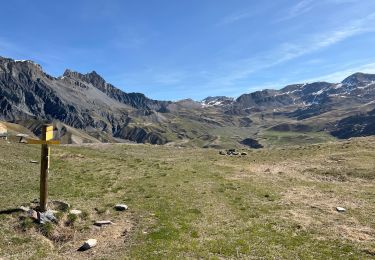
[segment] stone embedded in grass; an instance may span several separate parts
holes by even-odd
[[[69,213],[74,215],[78,215],[82,214],[82,211],[81,210],[73,209],[69,211]]]
[[[109,225],[113,224],[113,222],[109,220],[103,220],[101,221],[97,221],[93,224],[97,226]]]
[[[44,224],[48,222],[55,222],[57,221],[56,217],[55,217],[53,212],[50,210],[45,211],[47,212],[38,212],[38,219],[40,224]]]
[[[245,152],[241,152],[242,157],[243,156],[248,154]]]
[[[85,251],[92,248],[96,246],[97,242],[97,240],[95,239],[88,239],[88,240],[84,242],[82,246],[77,250],[80,251]]]
[[[238,151],[237,153],[235,149],[228,149],[226,152],[227,155],[238,155]]]
[[[124,211],[128,209],[128,206],[124,204],[116,204],[114,208],[119,211]]]
[[[28,216],[33,219],[35,220],[39,220],[38,216],[38,212],[32,209],[29,209],[27,212]]]
[[[34,164],[38,163],[38,161],[32,160],[30,160],[30,163],[34,163]]]
[[[30,208],[29,207],[21,206],[18,208],[22,211],[28,213],[26,212],[30,211]]]
[[[345,208],[341,207],[336,207],[336,210],[339,212],[344,212],[347,210]]]

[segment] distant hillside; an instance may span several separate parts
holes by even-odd
[[[108,83],[95,71],[84,74],[67,69],[61,77],[53,77],[45,73],[39,65],[31,61],[19,61],[0,57],[0,120],[19,124],[38,134],[38,125],[44,122],[54,122],[65,142],[122,142],[127,140],[140,143],[163,144],[169,143],[186,146],[218,147],[243,146],[242,139],[255,138],[267,146],[267,131],[276,131],[273,129],[288,129],[291,133],[301,125],[306,125],[310,132],[324,132],[340,138],[375,134],[372,126],[374,119],[371,114],[375,106],[375,75],[359,73],[353,74],[339,83],[316,82],[312,83],[290,85],[278,90],[264,90],[242,95],[236,99],[222,96],[207,98],[199,102],[188,99],[175,102],[153,100],[140,93],[127,93]]]

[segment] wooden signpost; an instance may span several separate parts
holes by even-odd
[[[53,125],[43,125],[42,129],[42,133],[41,140],[37,140],[31,139],[28,140],[28,144],[42,144],[41,151],[41,157],[40,180],[40,211],[44,213],[47,209],[48,189],[48,178],[50,159],[50,149],[49,145],[56,145],[61,143],[57,140],[53,140]]]

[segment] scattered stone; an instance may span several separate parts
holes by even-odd
[[[270,172],[271,171],[268,167],[265,171],[266,172]]]
[[[237,153],[235,149],[228,149],[226,152],[227,155],[238,155],[238,151]]]
[[[54,215],[52,211],[50,210],[45,211],[47,212],[38,212],[38,219],[40,224],[44,224],[48,222],[57,222],[57,220]]]
[[[30,136],[26,134],[18,134],[15,136],[21,138],[19,139],[19,143],[27,143],[27,139],[26,138]]]
[[[38,213],[38,212],[32,209],[29,209],[27,212],[28,216],[33,219],[37,221],[39,220]]]
[[[96,246],[97,242],[97,240],[95,239],[88,239],[88,240],[84,242],[82,246],[77,250],[80,251],[85,251],[90,249]]]
[[[339,212],[344,212],[347,210],[345,208],[341,207],[336,207],[336,210]]]
[[[38,161],[32,160],[30,160],[30,163],[34,163],[34,164],[38,163]]]
[[[103,220],[101,221],[97,221],[93,224],[97,226],[109,225],[113,224],[113,222],[108,220]]]
[[[78,215],[82,214],[82,211],[81,210],[73,209],[69,211],[69,213],[74,215]]]
[[[124,204],[116,204],[114,208],[119,211],[124,211],[128,209],[128,206]]]
[[[26,212],[26,213],[30,211],[30,208],[29,207],[21,206],[20,205],[19,209],[24,212]]]
[[[247,155],[247,153],[245,152],[241,152],[242,157],[243,156]]]
[[[221,155],[225,155],[227,154],[223,151],[219,151],[219,154]]]

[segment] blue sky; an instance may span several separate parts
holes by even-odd
[[[235,96],[265,88],[280,88],[287,84],[320,80],[337,82],[356,71],[375,73],[375,0],[170,0],[83,0],[67,1],[13,0],[2,2],[0,21],[0,55],[17,59],[31,59],[42,65],[47,73],[58,76],[67,68],[84,73],[95,70],[109,82],[127,92],[141,92],[154,99],[173,100],[188,98],[199,100],[207,96],[220,95]]]

